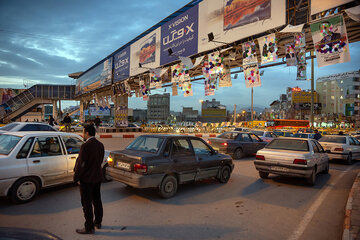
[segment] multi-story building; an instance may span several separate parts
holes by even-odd
[[[138,122],[143,122],[147,121],[147,110],[145,109],[133,109],[133,121]]]
[[[194,122],[198,121],[198,119],[199,115],[198,110],[193,110],[193,108],[191,107],[183,107],[182,116],[182,120],[186,122]]]
[[[312,95],[310,90],[304,91],[306,90],[299,90],[297,91],[292,91],[291,103],[291,107],[293,111],[290,110],[289,112],[294,112],[295,117],[293,118],[297,119],[301,119],[303,120],[305,119],[309,120],[311,113],[311,95]],[[321,102],[320,104],[318,100],[319,98],[318,92],[314,91],[314,114],[316,115],[321,113]]]
[[[212,99],[212,101],[207,100],[202,102],[201,107],[201,121],[204,122],[213,122],[211,123],[218,122],[222,122],[226,120],[227,115],[226,106],[220,104],[220,101],[216,101],[215,99]]]
[[[356,127],[360,127],[360,71],[354,71],[352,72],[348,72],[326,76],[318,78],[316,82],[316,89],[320,95],[320,101],[322,104],[322,113],[327,115],[332,114],[336,114],[340,116],[344,116],[355,123]]]
[[[162,94],[164,95],[158,94],[150,95],[147,105],[147,120],[149,121],[153,121],[158,122],[167,121],[169,116],[170,116],[170,94],[168,93]]]

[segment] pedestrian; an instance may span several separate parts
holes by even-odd
[[[54,119],[52,115],[50,115],[48,122],[49,125],[54,126],[55,119]]]
[[[99,128],[101,123],[101,121],[99,117],[100,116],[96,116],[96,118],[94,120],[95,127],[97,132],[99,132]]]
[[[319,140],[322,136],[316,128],[314,131],[315,133],[314,138],[315,140]]]
[[[101,198],[100,187],[103,180],[103,172],[101,166],[104,156],[104,145],[95,138],[95,128],[91,125],[84,126],[83,135],[86,142],[81,146],[79,154],[74,167],[74,182],[80,182],[80,188],[81,202],[83,209],[85,220],[85,227],[82,229],[76,229],[76,232],[80,234],[93,234],[95,231],[95,227],[100,230],[103,216],[103,210]],[[95,214],[95,220],[93,219]]]
[[[65,130],[66,132],[70,132],[71,127],[71,123],[72,121],[70,115],[69,117],[69,113],[66,113],[66,115],[63,120],[63,122],[65,126]]]

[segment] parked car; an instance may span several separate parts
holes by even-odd
[[[226,132],[220,135],[215,138],[209,138],[208,142],[213,148],[221,153],[232,155],[234,159],[240,159],[247,155],[255,154],[259,150],[263,148],[267,143],[262,140],[256,135],[252,133],[242,132],[232,131],[234,132]]]
[[[357,139],[358,140],[360,140],[360,135],[354,135],[353,137]]]
[[[293,137],[298,138],[313,139],[314,139],[315,134],[313,133],[295,133],[293,136]]]
[[[82,138],[76,134],[59,132],[47,132],[41,131],[37,132],[8,132],[0,135],[0,196],[8,196],[14,203],[23,203],[31,201],[36,195],[41,188],[49,187],[60,184],[68,183],[73,181],[73,171],[76,159],[80,150],[80,147],[83,142]],[[105,174],[106,160],[109,152],[107,151],[104,157],[103,169]]]
[[[270,142],[277,137],[275,134],[269,131],[255,130],[251,130],[250,132],[255,134],[259,137],[265,142],[269,143]]]
[[[278,137],[294,137],[294,134],[292,132],[288,131],[275,131],[272,133]]]
[[[312,139],[290,138],[276,138],[263,149],[258,151],[254,163],[255,166],[258,171],[261,178],[267,178],[270,173],[280,175],[305,178],[310,185],[314,185],[316,181],[316,175],[321,172],[328,173],[329,169],[329,162],[327,154],[318,141]]]
[[[319,139],[320,144],[322,145],[324,149],[329,151],[329,158],[330,160],[334,159],[338,159],[345,160],[346,163],[350,165],[351,164],[353,159],[360,158],[360,141],[355,138],[351,136],[345,135],[326,135]]]
[[[235,131],[246,132],[250,132],[250,130],[251,129],[242,127],[238,127],[233,130]]]
[[[160,134],[162,135],[143,135],[134,140],[125,150],[115,151],[111,152],[108,159],[107,175],[114,180],[136,188],[156,188],[160,196],[164,198],[169,198],[175,195],[179,184],[215,177],[220,183],[226,183],[229,179],[234,166],[231,157],[227,155],[220,154],[212,148],[201,138],[190,136],[168,135]]]
[[[7,132],[26,131],[57,131],[55,128],[45,123],[29,122],[12,122],[14,123],[10,123],[4,126],[0,129],[0,133]]]

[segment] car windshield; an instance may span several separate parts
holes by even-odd
[[[263,136],[264,132],[262,131],[250,131],[253,133],[259,136]]]
[[[163,138],[154,137],[140,136],[129,145],[126,149],[131,150],[141,151],[150,152],[156,153],[159,149],[161,145],[164,140]]]
[[[328,136],[322,136],[324,137],[320,138],[319,142],[326,142],[337,143],[341,143],[345,144],[346,142],[346,137],[342,137]]]
[[[218,136],[218,138],[229,139],[235,139],[238,135],[240,133],[226,132]]]
[[[4,134],[3,134],[1,135],[0,136],[0,154],[4,155],[8,155],[17,144],[20,141],[21,137]]]
[[[266,147],[268,149],[279,149],[283,150],[300,151],[304,151],[308,152],[309,150],[308,142],[305,140],[286,139],[274,139],[273,141],[269,143]]]
[[[11,123],[9,124],[8,124],[1,128],[1,130],[8,131],[12,130],[13,129],[20,124],[16,123]]]

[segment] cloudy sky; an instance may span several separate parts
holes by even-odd
[[[88,0],[65,0],[61,1],[49,0],[1,0],[0,5],[0,88],[12,87],[17,88],[24,88],[24,84],[30,85],[38,83],[47,84],[74,84],[73,80],[67,77],[69,73],[84,71],[144,31],[189,2],[191,0],[130,0],[104,1]],[[171,98],[171,109],[178,111],[184,106],[193,106],[196,110],[200,108],[199,99],[205,100],[215,98],[225,105],[232,106],[236,103],[241,106],[250,106],[250,89],[245,89],[244,75],[240,74],[237,79],[233,79],[233,86],[229,88],[222,88],[215,92],[215,96],[204,97],[204,88],[202,82],[193,83],[194,96],[185,98],[181,95]],[[266,107],[289,87],[299,86],[304,89],[310,89],[310,81],[296,81],[296,67],[280,67],[267,68],[262,79],[262,86],[254,89],[254,101],[255,105]],[[350,44],[351,62],[320,68],[315,67],[315,77],[359,69],[360,43]],[[136,108],[146,108],[146,102],[132,97],[129,101],[129,107]],[[152,93],[161,93],[166,90],[157,90]],[[64,105],[74,105],[72,101]],[[310,67],[307,73],[310,77]],[[170,92],[171,88],[165,91]]]

